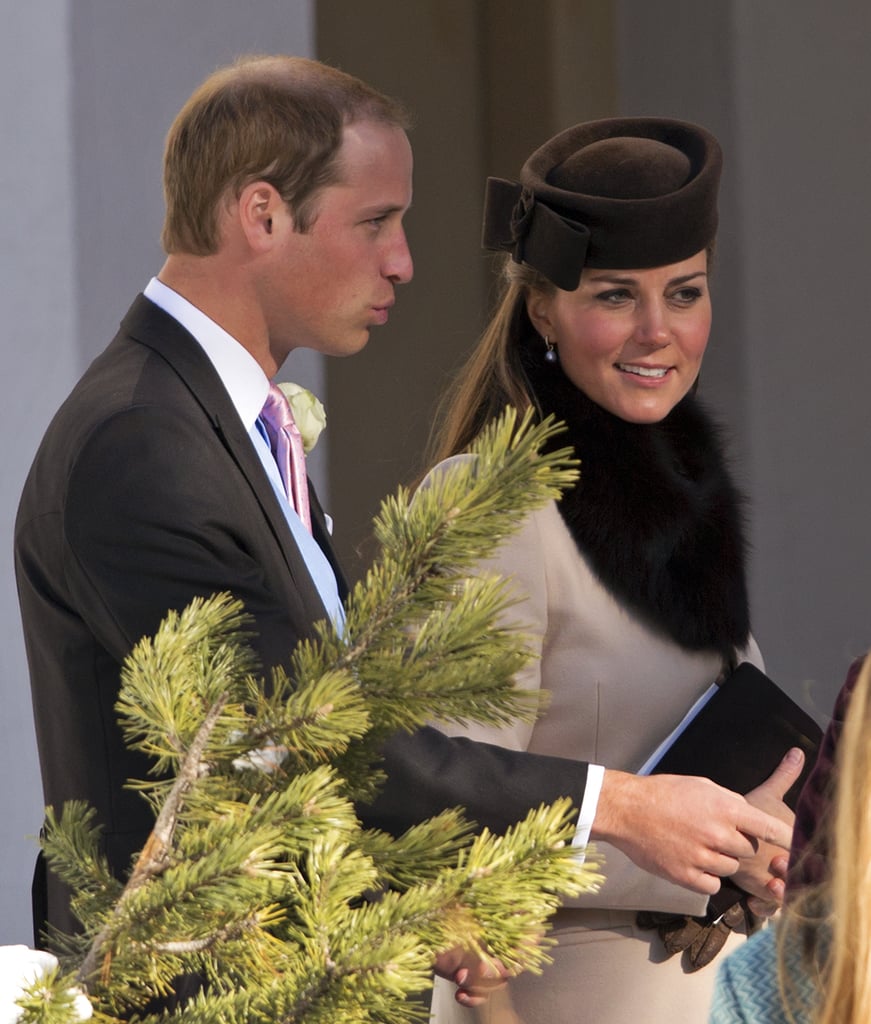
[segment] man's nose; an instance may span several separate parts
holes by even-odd
[[[413,261],[404,230],[400,230],[399,235],[390,249],[386,256],[384,272],[385,276],[397,284],[407,283],[413,278]]]

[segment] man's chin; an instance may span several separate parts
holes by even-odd
[[[343,345],[336,347],[336,351],[333,354],[339,357],[343,357],[352,356],[362,351],[366,346],[370,340],[371,328],[367,327],[361,330],[356,336],[347,338]]]

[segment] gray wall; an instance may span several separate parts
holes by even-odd
[[[871,9],[865,0],[842,0],[825,6],[809,0],[746,0],[704,5],[676,0],[622,0],[618,5],[619,103],[623,112],[666,113],[704,121],[721,137],[727,157],[715,280],[715,331],[703,371],[702,391],[718,408],[737,439],[739,473],[751,500],[752,594],[755,628],[770,672],[824,720],[850,660],[871,645],[871,545],[867,526],[871,479],[865,470],[871,424],[866,382],[871,371],[866,285],[871,275],[871,208],[866,187],[871,175],[869,120]]]
[[[1,405],[3,473],[0,479],[0,655],[2,659],[0,741],[0,943],[31,942],[29,888],[42,807],[24,654],[14,589],[11,550],[12,525],[21,485],[47,421],[91,358],[107,344],[133,297],[163,263],[158,239],[162,218],[160,172],[162,140],[173,116],[197,83],[217,66],[247,52],[313,53],[313,21],[310,0],[226,0],[123,2],[115,0],[42,0],[37,4],[4,3],[0,44],[0,137],[3,141],[0,200],[3,247],[0,299],[5,315],[2,345],[6,391]],[[323,391],[323,375],[319,359],[291,358],[283,374]],[[315,469],[324,480],[324,443],[316,451]]]
[[[752,501],[752,590],[756,629],[771,671],[823,718],[850,658],[871,643],[866,585],[871,575],[865,526],[870,484],[860,461],[869,426],[862,379],[871,371],[863,286],[869,277],[868,112],[871,11],[865,0],[728,0],[712,5],[669,0],[414,0],[320,0],[317,43],[310,0],[126,0],[43,0],[38,4],[4,4],[0,44],[0,114],[4,332],[3,471],[0,482],[2,677],[0,831],[0,942],[29,941],[28,887],[41,803],[10,553],[12,523],[21,483],[46,421],[91,356],[106,344],[131,298],[160,266],[160,154],[164,132],[181,101],[210,69],[244,51],[317,53],[404,97],[418,112],[416,197],[409,225],[419,273],[402,293],[393,320],[363,355],[325,371],[316,360],[292,357],[282,376],[308,381],[335,411],[314,467],[350,559],[364,543],[369,516],[380,498],[418,466],[436,397],[481,324],[489,292],[488,266],[476,249],[483,175],[515,175],[520,154],[574,120],[614,113],[654,113],[699,119],[721,136],[727,156],[715,297],[715,333],[702,386],[735,434],[738,472]]]
[[[27,941],[30,935],[29,885],[41,816],[41,800],[27,679],[13,579],[11,536],[18,493],[48,416],[60,402],[78,372],[75,332],[75,248],[73,237],[72,129],[69,123],[70,65],[66,2],[59,0],[41,5],[10,4],[0,36],[0,137],[3,141],[3,158],[0,164],[0,220],[3,252],[0,293],[5,322],[2,337],[4,395],[0,407],[2,470],[0,477],[0,638],[0,779],[0,942]]]
[[[758,630],[768,645],[773,669],[796,688],[837,686],[850,659],[871,645],[871,541],[868,531],[871,479],[866,470],[871,429],[867,382],[871,376],[871,335],[867,311],[871,273],[871,200],[871,134],[869,127],[871,8],[864,0],[846,0],[824,5],[808,3],[798,23],[788,0],[759,5],[746,0],[736,8],[733,40],[743,59],[736,62],[736,121],[743,126],[743,146],[738,150],[746,257],[742,262],[746,382],[751,410],[746,429],[751,455],[751,492],[756,503],[754,585]]]

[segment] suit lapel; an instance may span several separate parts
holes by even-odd
[[[212,364],[194,337],[172,317],[140,294],[122,323],[122,330],[134,340],[154,350],[169,364],[184,383],[210,422],[215,433],[235,462],[262,509],[266,523],[277,541],[293,583],[313,621],[327,617],[326,611],[258,456],[229,396]],[[343,582],[323,521],[323,513],[317,504],[318,530],[315,535],[337,574],[341,593]]]
[[[309,479],[308,483],[313,535],[332,567],[336,580],[340,599],[344,602],[348,595],[349,589],[347,580],[337,558],[332,542],[331,536],[327,528],[325,516],[314,488]]]

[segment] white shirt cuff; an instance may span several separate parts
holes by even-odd
[[[588,767],[586,784],[572,846],[579,850],[578,858],[583,861],[585,853],[585,848],[589,840],[596,812],[604,776],[604,766],[591,764]]]

